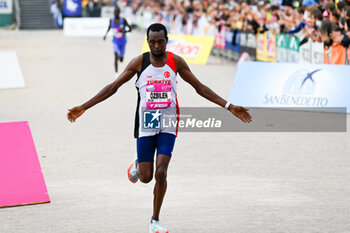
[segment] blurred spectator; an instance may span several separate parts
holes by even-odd
[[[61,28],[63,27],[63,23],[62,10],[61,12],[62,7],[61,3],[57,0],[51,0],[50,9],[50,10],[53,15],[55,22],[56,27]]]
[[[88,9],[88,13],[90,17],[100,17],[101,15],[102,2],[98,0],[89,0],[89,1],[87,5]]]
[[[347,51],[350,43],[350,39],[342,33],[342,31],[339,26],[339,25],[330,21],[323,21],[321,27],[320,31],[321,31],[322,38],[325,44],[324,59],[325,64],[349,64],[349,52]]]

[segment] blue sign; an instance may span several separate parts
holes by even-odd
[[[230,96],[231,103],[249,107],[291,107],[314,108],[347,108],[347,113],[350,113],[350,93],[348,90],[350,86],[350,65],[344,65],[305,64],[281,63],[244,62],[239,65]]]
[[[237,53],[240,53],[240,31],[238,30],[234,30],[228,31],[228,29],[225,33],[225,45],[226,49],[233,51]]]
[[[63,12],[64,16],[68,17],[73,16],[82,16],[82,1],[80,0],[64,0],[63,8]]]
[[[158,110],[145,110],[143,113],[143,128],[146,129],[160,129],[161,127],[161,112]]]

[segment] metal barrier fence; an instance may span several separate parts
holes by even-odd
[[[218,32],[215,37],[215,43],[212,51],[212,55],[217,56],[221,56],[233,61],[237,61],[243,53],[247,53],[249,56],[249,60],[258,61],[278,62],[299,63],[322,64],[324,63],[323,58],[323,43],[309,41],[301,45],[300,44],[300,39],[295,36],[291,36],[287,34],[276,34],[268,31],[263,33],[254,34],[250,32],[242,31],[233,29],[233,30],[222,29],[225,31]]]

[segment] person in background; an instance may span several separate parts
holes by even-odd
[[[350,42],[350,39],[342,34],[341,30],[338,24],[332,22],[325,19],[322,23],[320,30],[324,44],[324,64],[340,64],[342,65],[349,64],[349,57],[348,50]]]
[[[57,0],[51,0],[50,10],[52,14],[55,21],[55,23],[56,27],[61,28],[63,27],[63,18],[61,8],[60,2]]]
[[[102,2],[98,0],[90,0],[88,4],[88,8],[89,16],[92,17],[100,17],[101,15]]]
[[[294,17],[295,21],[295,25],[298,25],[291,30],[288,30],[288,34],[294,34],[299,32],[300,31],[307,25],[303,17],[305,10],[305,8],[303,7],[299,7],[295,12]]]
[[[118,61],[123,62],[125,52],[125,48],[127,43],[126,34],[127,32],[131,32],[132,28],[131,27],[128,23],[126,19],[120,16],[120,8],[116,6],[114,13],[114,18],[111,19],[106,33],[104,37],[102,38],[105,40],[107,35],[111,28],[112,28],[113,32],[113,47],[115,56],[114,63],[115,71],[117,75],[118,69]]]
[[[82,8],[82,16],[85,17],[89,17],[89,10],[88,3],[89,5],[89,0],[82,0],[82,4],[81,2]]]

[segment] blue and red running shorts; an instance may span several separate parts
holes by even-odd
[[[154,156],[156,149],[157,151],[157,155],[162,154],[171,157],[175,142],[176,136],[172,134],[168,133],[159,133],[159,134],[151,136],[146,136],[137,138],[137,152],[138,162],[154,162]]]

